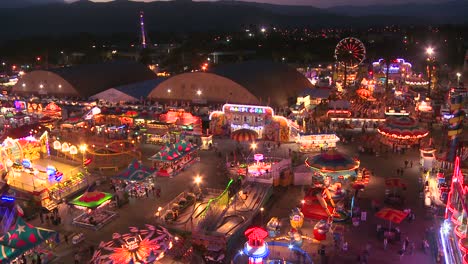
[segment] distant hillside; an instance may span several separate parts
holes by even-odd
[[[339,6],[326,9],[330,12],[350,16],[359,17],[373,15],[396,16],[411,17],[415,19],[415,20],[420,18],[429,19],[434,24],[464,24],[468,23],[468,0],[455,0],[441,3],[427,4],[417,4],[413,3],[394,5],[383,5],[361,6]]]
[[[138,32],[138,11],[145,11],[146,24],[148,31],[174,32],[239,30],[242,25],[261,24],[268,25],[322,27],[361,26],[391,24],[420,24],[429,23],[433,18],[423,19],[408,15],[403,16],[392,14],[388,17],[374,16],[351,17],[357,14],[336,14],[329,10],[324,10],[312,7],[285,6],[240,2],[209,2],[165,1],[146,3],[141,2],[121,1],[102,3],[96,3],[84,0],[70,4],[53,4],[33,6],[21,8],[6,8],[0,9],[0,25],[3,25],[0,38],[7,39],[33,35],[53,35],[72,34],[80,32],[103,34],[118,32]]]

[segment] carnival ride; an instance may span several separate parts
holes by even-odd
[[[337,62],[342,68],[344,73],[344,78],[343,76],[344,83],[343,88],[347,89],[348,80],[350,76],[348,76],[350,71],[356,68],[364,61],[366,54],[366,49],[363,43],[359,39],[351,37],[342,39],[335,48],[334,55]]]
[[[90,263],[97,264],[124,263],[139,263],[144,264],[157,262],[165,256],[166,251],[172,248],[173,244],[173,237],[166,228],[159,226],[147,225],[143,230],[136,227],[130,227],[130,233],[124,234],[114,233],[111,241],[100,243],[91,260]]]
[[[338,209],[335,203],[332,198],[330,191],[326,188],[322,187],[313,187],[306,191],[301,210],[304,215],[304,217],[319,220],[327,220],[331,218],[334,222],[346,221],[349,217],[348,213],[343,209]]]
[[[320,178],[322,178],[318,180],[323,180],[323,177],[331,177],[336,180],[341,177],[346,178],[353,175],[356,175],[356,170],[360,167],[360,162],[358,159],[350,157],[341,153],[334,149],[330,149],[327,151],[325,151],[319,154],[306,159],[305,162],[306,166],[312,169],[315,174]]]
[[[379,126],[377,130],[381,137],[381,143],[392,146],[393,145],[399,145],[408,146],[416,144],[419,140],[425,137],[429,134],[429,131],[421,126],[417,121],[409,117],[404,116],[400,117],[388,117],[385,123]]]
[[[86,153],[85,155],[87,159],[91,159],[93,161],[89,165],[90,168],[95,168],[99,169],[112,168],[116,169],[116,170],[125,166],[135,159],[141,160],[141,153],[138,149],[134,141],[128,140],[117,140],[104,144],[93,144],[90,148],[89,145],[86,149]]]
[[[231,179],[224,190],[218,190],[206,188],[200,190],[199,194],[193,194],[194,198],[184,200],[184,206],[180,206],[179,201],[184,197],[192,193],[183,193],[170,202],[165,208],[161,208],[161,219],[164,223],[172,228],[183,231],[192,230],[194,243],[198,243],[203,244],[213,251],[225,250],[228,242],[232,237],[236,237],[239,231],[245,226],[252,221],[253,217],[258,213],[261,207],[271,193],[271,185],[267,184],[255,184],[255,186],[250,183],[243,185],[241,179],[235,180]]]
[[[356,67],[364,61],[366,54],[366,49],[363,43],[359,39],[352,37],[342,39],[335,48],[335,53],[334,51],[335,58],[337,62],[346,67],[352,68]]]

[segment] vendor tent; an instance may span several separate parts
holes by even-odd
[[[19,256],[28,250],[37,246],[58,233],[52,230],[40,228],[35,227],[27,223],[20,217],[18,217],[14,226],[6,233],[0,236],[1,263],[5,259],[7,264],[10,261]]]
[[[114,177],[114,178],[122,180],[131,181],[142,181],[153,174],[156,171],[152,168],[149,168],[145,166],[139,161],[135,158],[124,171]]]
[[[185,140],[186,139],[181,139],[181,140],[177,142],[174,144],[167,144],[161,148],[161,150],[157,153],[148,159],[151,159],[149,160],[164,161],[164,162],[171,161],[175,161],[180,159],[197,148],[196,145],[192,144],[192,143]]]
[[[378,212],[374,215],[382,219],[389,221],[391,225],[391,223],[399,224],[407,217],[408,213],[409,212],[406,212],[391,208],[383,208]]]

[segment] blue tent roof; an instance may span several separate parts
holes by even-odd
[[[154,88],[162,82],[168,79],[166,78],[155,78],[157,79],[153,79],[145,81],[118,86],[113,89],[115,89],[128,95],[138,99],[141,98],[146,98]]]

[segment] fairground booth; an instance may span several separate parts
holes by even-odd
[[[114,211],[107,210],[113,196],[112,194],[98,191],[96,191],[96,185],[92,183],[84,193],[75,198],[68,202],[68,203],[72,205],[78,209],[83,210],[83,213],[73,219],[73,224],[79,226],[92,229],[97,230],[101,228],[110,221],[118,215]]]
[[[456,157],[453,173],[451,186],[446,207],[445,221],[443,223],[440,228],[440,239],[442,246],[445,263],[468,263],[468,239],[467,235],[468,219],[468,181],[464,175],[467,175],[465,170],[461,168],[460,158]]]
[[[182,109],[174,109],[158,115],[155,119],[147,122],[145,134],[147,143],[158,144],[163,144],[179,140],[178,137],[181,133],[187,136],[198,136],[202,134],[202,125],[201,118],[193,115],[189,112]]]
[[[434,117],[435,117],[433,108],[430,99],[426,98],[426,100],[417,100],[416,107],[415,109],[418,115],[419,120],[422,122],[430,122],[434,121]]]
[[[142,197],[146,195],[148,190],[150,190],[152,185],[154,185],[152,176],[154,175],[156,171],[155,169],[144,166],[141,161],[134,159],[127,168],[112,178],[121,181],[125,182],[125,191],[128,193],[134,193],[138,197]]]
[[[297,142],[299,143],[300,151],[305,153],[310,152],[319,151],[325,149],[331,148],[335,148],[336,147],[336,143],[340,141],[340,139],[337,135],[333,134],[316,134],[312,135],[300,135],[298,140]]]
[[[36,254],[40,253],[43,263],[50,263],[55,257],[51,250],[55,245],[57,241],[58,235],[56,231],[35,227],[25,221],[19,216],[16,221],[6,233],[2,234],[2,238],[0,241],[0,257],[1,263],[21,263],[20,259],[23,254],[28,258],[32,258]]]
[[[185,139],[182,136],[180,140],[173,144],[167,144],[161,148],[159,152],[149,158],[152,162],[155,169],[156,167],[156,176],[169,177],[176,176],[180,171],[189,166],[198,160],[197,154],[198,152],[198,147]]]
[[[229,135],[237,130],[245,129],[256,131],[258,139],[281,142],[286,142],[295,141],[295,140],[299,132],[299,126],[285,117],[275,115],[274,110],[270,107],[264,106],[225,104],[222,109],[222,111],[215,111],[210,114],[210,130],[213,135]]]
[[[405,116],[400,117],[388,117],[385,123],[378,127],[377,131],[379,132],[380,136],[380,141],[384,144],[393,147],[409,148],[415,144],[419,144],[421,139],[425,137],[429,134],[429,131],[421,126],[417,121],[412,118]]]

